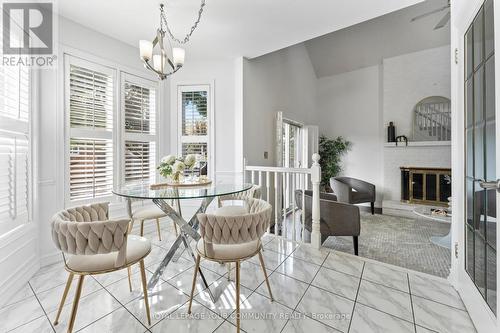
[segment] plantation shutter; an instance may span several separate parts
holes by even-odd
[[[68,81],[70,135],[69,150],[69,200],[76,200],[92,199],[111,195],[113,187],[113,131],[114,90],[114,70],[78,59],[69,57],[69,66]]]
[[[21,66],[1,66],[0,71],[0,235],[30,220],[30,193],[31,189],[30,170],[30,136],[29,126],[30,114],[31,80],[29,68]]]
[[[183,156],[190,154],[196,154],[201,156],[201,160],[208,162],[210,154],[209,137],[209,133],[210,129],[209,125],[210,103],[209,104],[210,97],[209,93],[211,88],[207,85],[199,86],[179,86],[179,111],[180,119],[179,123],[180,141],[180,145],[179,150]]]
[[[151,181],[155,178],[156,172],[156,104],[157,93],[156,91],[157,83],[142,79],[125,73],[122,87],[123,91],[124,121],[125,132],[124,153],[124,178],[126,182],[137,181]]]

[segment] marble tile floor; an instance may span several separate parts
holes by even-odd
[[[317,251],[306,245],[299,245],[267,235],[263,238],[265,259],[275,302],[270,301],[258,260],[253,259],[242,263],[241,307],[242,311],[241,327],[243,332],[390,332],[462,332],[476,332],[459,296],[446,280],[332,250]],[[132,278],[133,292],[129,292],[126,270],[100,276],[90,276],[86,278],[75,325],[74,332],[235,332],[235,285],[228,277],[226,268],[216,263],[202,261],[202,266],[212,291],[220,297],[214,305],[198,280],[192,315],[187,315],[187,305],[194,265],[187,253],[183,253],[177,262],[167,269],[160,282],[150,294],[152,325],[147,326],[138,268],[134,268]],[[58,326],[52,324],[67,276],[60,262],[41,269],[17,295],[0,308],[0,332],[65,332],[71,308],[75,282],[70,291]],[[159,242],[154,228],[147,235],[153,242],[153,250],[146,264],[148,279],[174,239],[170,224],[162,226],[163,241]]]

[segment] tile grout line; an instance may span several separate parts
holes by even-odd
[[[29,282],[28,283],[28,284],[34,295],[34,296],[43,312],[51,327],[54,333],[55,332],[56,332],[53,324],[48,316],[47,312],[46,312],[41,303],[37,295],[34,291],[34,290]],[[31,321],[27,323],[24,324],[27,324],[31,322]]]
[[[262,252],[268,251],[272,252],[276,254],[283,255],[284,259],[278,264],[276,268],[272,270],[271,269],[269,274],[268,272],[268,277],[275,272],[279,274],[281,274],[282,273],[276,272],[279,267],[285,262],[300,245],[296,246],[289,254],[283,253],[269,249],[264,249],[264,244],[262,247]],[[251,292],[248,296],[247,299],[249,299],[254,293],[269,299],[270,298],[266,296],[261,294],[256,291],[259,287],[265,283],[265,279],[260,283],[253,289],[245,287],[246,288],[252,291]],[[259,269],[261,269],[260,264],[255,264],[249,261],[248,260],[249,263],[259,267]],[[230,324],[234,326],[231,322],[226,319],[223,320],[226,321]],[[233,311],[229,313],[228,317],[235,311],[234,309]],[[267,244],[273,241],[274,240],[271,240],[266,243]],[[283,305],[282,303],[278,302],[277,301],[278,304]],[[284,305],[285,307],[289,308],[291,308],[285,305]],[[267,271],[267,266],[266,269]],[[231,271],[233,270],[232,268]],[[241,280],[240,283],[241,285]],[[286,322],[285,325],[286,327]]]
[[[366,262],[364,262],[363,265],[361,272],[361,274],[359,280],[358,287],[353,307],[349,324],[347,332],[348,333],[350,332],[351,327],[354,316],[354,312],[356,307],[358,295],[359,293],[361,283],[363,279],[362,279],[364,272]]]
[[[109,294],[116,300],[119,305],[120,303],[120,307],[123,308],[144,327],[146,328],[146,331],[150,331],[148,327],[143,324],[140,319],[135,316],[131,311],[129,311],[127,307],[115,297],[112,292],[108,290],[106,286],[102,285],[99,281],[92,276],[97,283]],[[81,330],[93,324],[99,320],[116,311],[120,309],[121,308],[118,308],[103,316],[82,328]],[[137,300],[141,297],[139,296],[135,298],[126,303],[127,304]],[[109,286],[115,283],[122,281],[124,279],[121,279],[117,281],[108,285]],[[132,274],[133,275],[136,273]]]
[[[298,302],[294,308],[292,313],[297,312],[297,308],[302,301],[305,295],[310,288],[311,285],[314,280],[319,273],[324,263],[327,259],[329,257],[330,253],[328,253],[325,257],[320,265],[318,270],[312,279],[310,283],[307,283],[307,286],[303,294]],[[336,328],[310,317],[305,314],[303,315],[321,324],[340,332],[340,330],[336,329]],[[282,333],[284,329],[290,320],[291,319],[288,319],[285,324],[282,328],[280,332],[281,333]],[[294,249],[290,255],[295,251]]]
[[[412,313],[414,328],[414,332],[417,333],[417,329],[416,325],[415,314],[413,304],[413,300],[411,290],[411,286],[409,276],[409,274],[407,274],[407,278],[408,288],[409,292],[410,302]]]

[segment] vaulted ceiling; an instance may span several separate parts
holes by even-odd
[[[207,0],[206,8],[200,24],[187,48],[187,62],[191,59],[231,58],[238,56],[255,57],[341,29],[420,2],[421,0],[252,0]],[[159,16],[158,5],[161,0],[90,0],[81,1],[66,0],[58,2],[60,15],[136,47],[140,39],[152,39],[159,24]],[[167,15],[174,33],[178,36],[183,36],[189,29],[196,17],[201,0],[171,0],[165,1]]]
[[[450,31],[449,24],[438,30],[433,30],[441,18],[445,15],[445,11],[433,14],[414,22],[410,22],[411,18],[446,5],[447,0],[430,0],[339,30],[305,42],[306,47],[317,77],[329,76],[354,70],[378,64],[385,58],[450,44]]]

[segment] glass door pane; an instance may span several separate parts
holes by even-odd
[[[465,154],[466,218],[464,222],[465,232],[465,269],[494,313],[497,300],[496,293],[496,206],[497,190],[488,190],[481,187],[482,181],[496,181],[496,144],[495,91],[493,29],[494,25],[493,14],[493,0],[487,0],[482,7],[464,37],[465,52],[466,56],[464,85],[465,95],[465,118],[464,130],[465,138]]]

